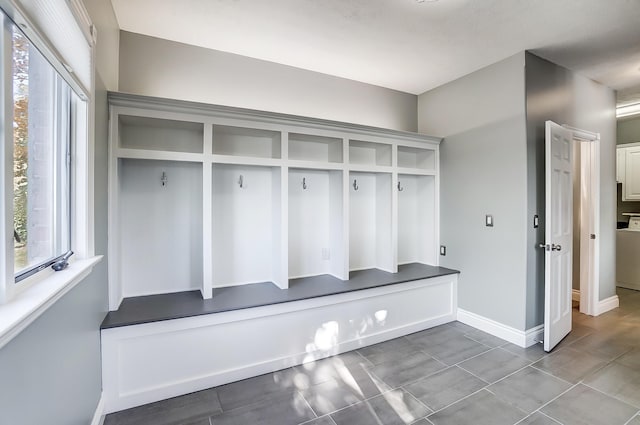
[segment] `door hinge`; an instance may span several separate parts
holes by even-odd
[[[594,234],[590,234],[590,239],[594,240],[596,239],[596,235]]]

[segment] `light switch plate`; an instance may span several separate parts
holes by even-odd
[[[493,227],[494,225],[493,216],[491,215],[486,215],[485,219],[485,223],[487,227]]]
[[[446,256],[446,246],[442,245],[440,247],[440,255],[442,256]]]
[[[534,228],[538,228],[539,226],[539,217],[538,215],[534,215],[534,217],[533,224]]]

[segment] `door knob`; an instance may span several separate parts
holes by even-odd
[[[545,249],[543,250],[549,251],[551,249],[550,245],[542,243],[541,242],[538,246],[538,248]]]

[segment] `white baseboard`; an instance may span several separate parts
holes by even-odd
[[[615,295],[608,298],[599,301],[596,308],[595,316],[602,314],[619,307],[619,299],[617,295]]]
[[[101,394],[98,404],[94,413],[93,418],[90,424],[91,425],[102,425],[104,421],[104,394]]]
[[[521,347],[528,347],[534,345],[542,339],[544,326],[540,325],[525,331],[521,331],[514,328],[495,321],[471,312],[458,308],[457,320],[463,323],[488,333],[492,335],[505,340]]]
[[[580,290],[573,289],[572,292],[572,301],[580,301]]]

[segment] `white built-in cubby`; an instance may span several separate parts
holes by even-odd
[[[345,266],[344,237],[346,230],[344,219],[343,178],[343,170],[298,169],[292,167],[288,172],[288,265],[290,278],[306,277],[323,274],[329,274],[344,280],[348,279],[348,273]]]
[[[392,195],[392,173],[351,172],[349,182],[349,267],[351,271],[375,268],[393,273],[397,271],[394,259]]]
[[[274,282],[280,286],[286,285],[287,277],[282,275],[281,183],[281,167],[219,164],[213,164],[212,181],[212,256],[213,288],[219,287],[262,282]]]
[[[328,274],[347,281],[351,271],[376,268],[395,274],[399,264],[416,262],[438,266],[438,139],[416,134],[285,115],[122,94],[110,93],[109,263],[110,309],[116,310],[124,297],[199,290],[204,298],[212,297],[212,288],[270,282],[283,289],[288,288],[290,279]]]
[[[125,149],[131,149],[176,152],[203,153],[203,124],[195,122],[126,115],[118,115],[119,137],[119,147]]]
[[[398,254],[397,259],[399,264],[417,263],[434,264],[437,260],[437,246],[432,241],[438,239],[437,213],[435,196],[437,192],[435,176],[423,175],[398,174],[397,188],[398,192]]]
[[[213,125],[213,154],[222,155],[280,159],[281,157],[281,133],[277,131],[221,125]]]
[[[377,143],[355,140],[349,140],[349,163],[352,165],[357,165],[387,167],[391,167],[392,163],[392,145],[385,143]]]
[[[118,160],[118,177],[119,207],[117,211],[119,225],[117,239],[117,260],[120,264],[119,277],[124,297],[200,289],[203,281],[202,243],[201,239],[203,223],[202,210],[202,165],[197,163],[123,158]]]
[[[319,135],[296,133],[292,132],[288,134],[288,159],[293,160],[321,163],[334,163],[339,164],[343,162],[343,139],[335,137],[330,137]]]

